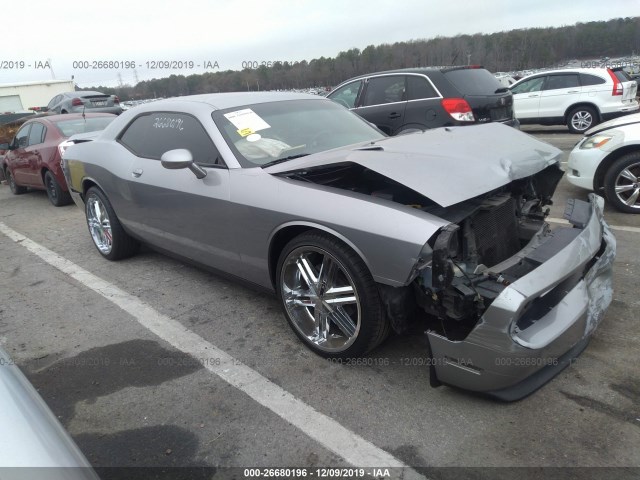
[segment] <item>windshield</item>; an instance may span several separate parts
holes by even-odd
[[[77,118],[70,120],[63,120],[55,122],[56,125],[61,132],[66,138],[76,134],[85,133],[102,130],[117,117],[114,115],[110,116],[92,117],[88,117],[85,119],[81,118]]]
[[[356,115],[329,100],[317,100],[291,100],[247,105],[213,112],[212,117],[225,139],[243,167],[255,167],[278,161],[324,151],[357,143],[374,141],[384,138],[383,134]]]

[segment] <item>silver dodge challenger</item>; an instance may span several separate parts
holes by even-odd
[[[311,350],[326,357],[351,358],[365,354],[380,344],[391,331],[406,332],[414,322],[426,322],[431,385],[447,384],[509,400],[521,399],[548,381],[583,350],[612,299],[611,273],[616,242],[603,219],[603,199],[592,194],[588,201],[570,200],[564,213],[569,226],[553,229],[545,222],[551,198],[563,173],[559,166],[561,151],[513,128],[497,124],[442,128],[390,138],[345,108],[321,97],[291,93],[245,93],[195,95],[155,102],[126,111],[103,131],[72,138],[63,157],[63,168],[72,197],[85,212],[91,238],[102,256],[113,261],[133,255],[141,243],[275,292],[292,329]]]

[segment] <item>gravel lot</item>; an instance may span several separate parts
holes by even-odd
[[[640,369],[638,363],[640,216],[620,214],[608,208],[605,215],[618,240],[613,303],[587,349],[575,363],[535,394],[517,403],[505,404],[446,387],[429,388],[423,337],[419,331],[410,336],[393,337],[370,355],[364,365],[336,365],[312,354],[297,339],[284,320],[275,298],[146,249],[134,258],[113,264],[102,259],[91,242],[82,211],[73,205],[54,209],[42,191],[14,197],[5,184],[0,187],[0,223],[150,306],[150,323],[156,315],[174,323],[176,334],[165,329],[159,334],[121,305],[109,291],[100,293],[45,262],[27,248],[28,240],[15,241],[0,232],[0,341],[33,383],[94,466],[215,467],[347,467],[366,454],[385,455],[431,478],[514,478],[513,468],[493,469],[486,467],[637,467],[606,474],[615,478],[640,475]],[[567,151],[580,139],[561,127],[526,127],[522,129]],[[233,358],[232,364],[260,374],[240,388],[223,379],[228,372],[216,371],[225,352]],[[561,180],[550,217],[561,218],[566,198],[586,198],[586,193]],[[525,470],[517,474],[524,478],[537,475],[588,478],[593,470]],[[326,428],[336,423],[345,431],[344,443],[335,443]],[[265,384],[285,400],[260,401]],[[243,470],[218,470],[230,472],[243,479]],[[194,333],[205,342],[195,346]],[[404,473],[399,470],[390,470],[392,477]]]

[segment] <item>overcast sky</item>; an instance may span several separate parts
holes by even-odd
[[[31,0],[19,8],[20,21],[3,21],[2,26],[2,47],[0,51],[0,84],[35,80],[70,79],[73,74],[80,87],[99,85],[115,86],[120,81],[134,85],[136,77],[141,80],[179,74],[202,73],[207,62],[215,67],[209,71],[241,69],[243,62],[312,60],[321,56],[332,57],[345,50],[379,44],[460,34],[488,33],[519,28],[557,26],[637,15],[640,10],[640,0],[583,0],[576,2],[541,0],[526,2],[507,0],[460,1],[406,0],[208,0],[158,0],[66,1]],[[74,68],[74,61],[134,61],[135,68],[115,70]],[[192,61],[201,68],[175,70],[160,69],[149,70],[146,63],[165,60]],[[21,69],[6,63],[11,61],[24,62],[25,66]],[[47,60],[53,69],[46,68]]]

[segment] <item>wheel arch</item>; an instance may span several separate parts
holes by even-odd
[[[609,155],[602,160],[598,166],[594,175],[593,184],[594,191],[598,192],[604,188],[604,179],[608,170],[614,162],[623,156],[629,154],[629,153],[640,152],[640,145],[628,145],[617,149],[609,154]]]
[[[600,110],[597,105],[591,102],[582,101],[572,105],[565,110],[563,118],[565,124],[568,120],[569,114],[577,108],[584,107],[588,107],[593,109],[598,117],[596,120],[599,124],[601,121],[601,114]]]
[[[342,242],[354,251],[362,260],[373,275],[370,265],[362,251],[346,237],[338,232],[324,225],[312,223],[313,222],[298,221],[300,222],[289,222],[282,225],[272,232],[268,241],[268,260],[269,276],[273,287],[276,288],[276,269],[279,258],[286,244],[294,238],[303,233],[311,231],[315,231],[325,233],[330,235]]]

